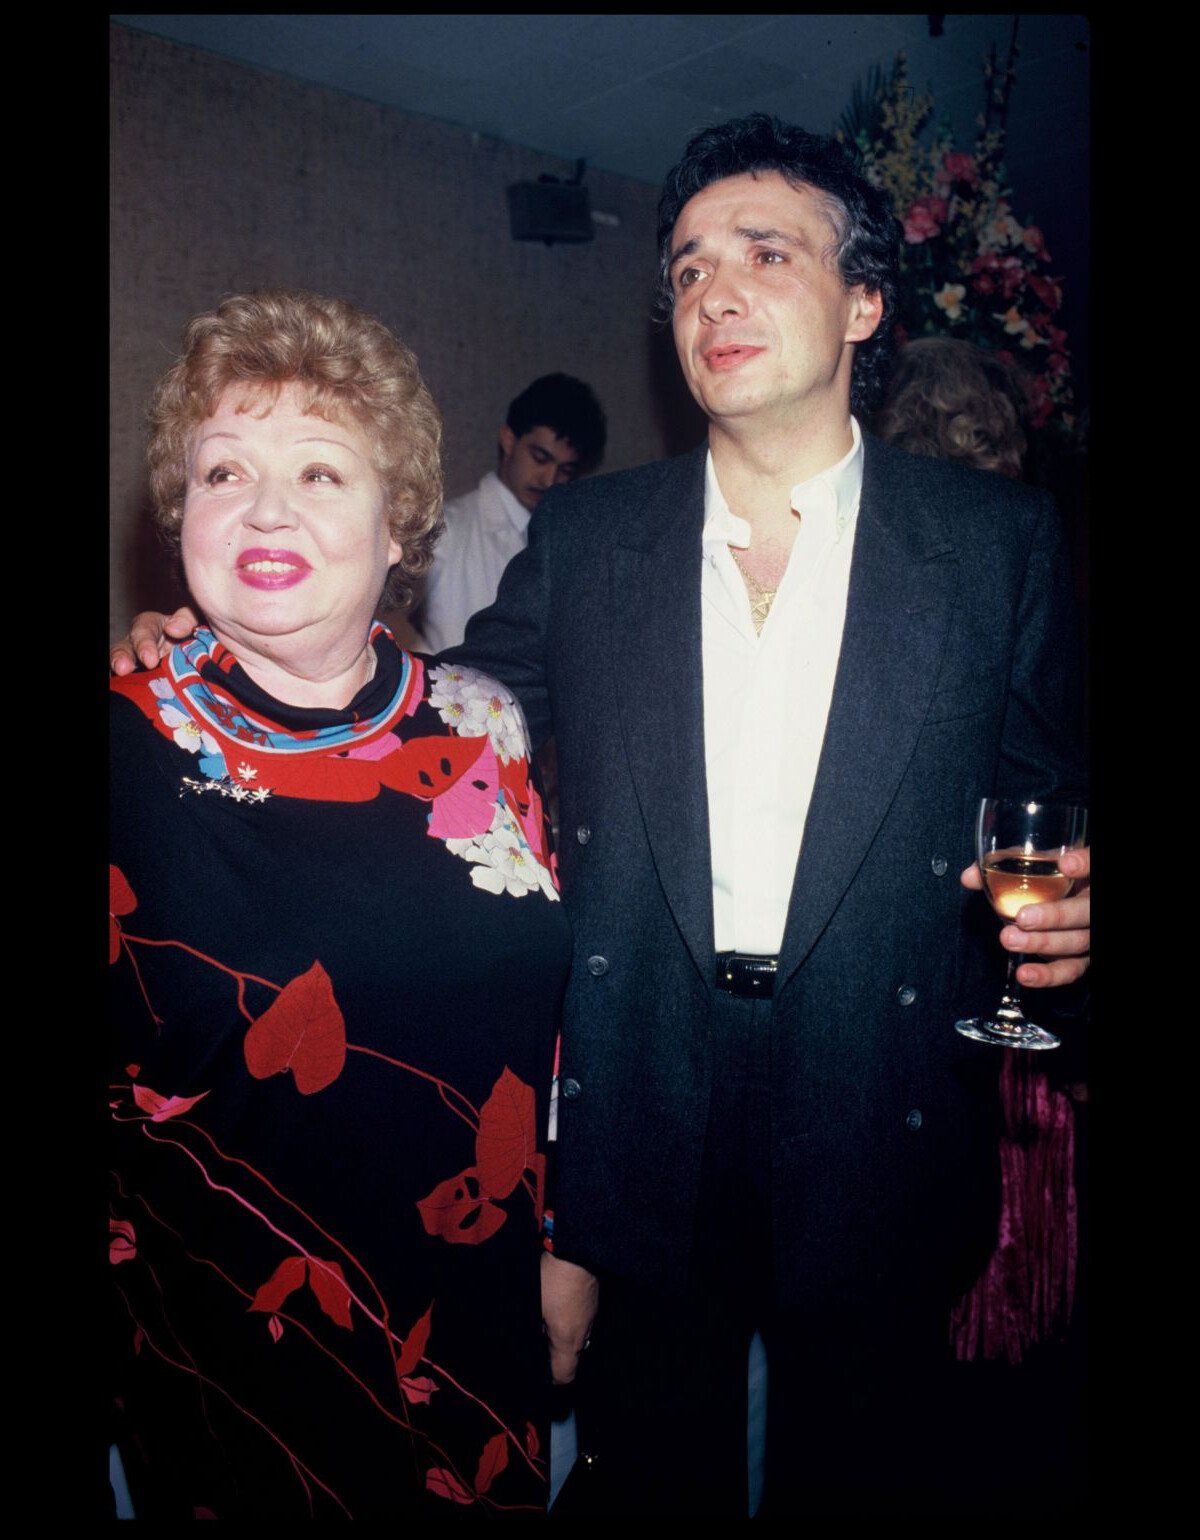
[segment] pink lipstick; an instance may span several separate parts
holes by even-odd
[[[272,591],[289,588],[303,581],[312,569],[307,561],[297,553],[286,549],[262,548],[250,548],[240,553],[235,564],[236,574],[240,581],[253,588]]]

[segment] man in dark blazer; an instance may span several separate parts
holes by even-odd
[[[997,1159],[993,1098],[1000,1051],[957,1036],[953,1022],[989,1003],[998,924],[958,880],[983,795],[1079,796],[1069,580],[1059,526],[1047,498],[1006,480],[860,442],[850,404],[862,411],[885,368],[898,257],[894,222],[836,145],[756,116],[698,135],[669,179],[660,210],[661,268],[683,370],[710,423],[707,449],[548,495],[491,608],[472,622],[459,657],[504,679],[520,697],[536,741],[555,733],[560,765],[563,894],[576,934],[559,1080],[559,1169],[546,1312],[561,1376],[569,1375],[595,1301],[591,1273],[603,1275],[593,1363],[603,1411],[580,1435],[609,1477],[596,1484],[614,1510],[745,1515],[745,1350],[756,1325],[766,1333],[771,1386],[766,1512],[887,1512],[920,1502],[931,1433],[950,1303],[981,1268],[995,1234]],[[742,686],[715,700],[705,687],[728,601],[703,568],[734,570],[706,538],[715,500],[735,517],[732,555],[749,649],[766,643],[790,582],[804,488],[831,470],[853,535],[842,583],[811,596],[811,624],[826,627],[832,695],[823,721],[818,686],[807,748],[815,765],[798,858],[787,851],[779,944],[744,957],[721,935],[713,751]],[[1029,985],[1069,983],[1086,966],[1086,898],[1026,910],[1003,944],[1045,958],[1020,970]],[[720,791],[755,808],[789,767],[760,762]],[[722,858],[752,888],[755,862],[727,849]]]

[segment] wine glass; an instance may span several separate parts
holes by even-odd
[[[976,854],[986,895],[996,913],[1008,922],[1026,905],[1066,898],[1075,881],[1058,869],[1063,852],[1086,845],[1088,814],[1085,808],[1059,803],[986,798],[980,804],[976,834]],[[1022,957],[1009,953],[1006,984],[999,1004],[991,1015],[955,1022],[957,1032],[978,1041],[1031,1050],[1058,1048],[1059,1038],[1024,1018],[1014,973]]]

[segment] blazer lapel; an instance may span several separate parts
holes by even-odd
[[[643,505],[631,510],[617,530],[611,552],[612,630],[620,721],[625,753],[659,879],[668,903],[702,978],[711,985],[713,948],[712,889],[704,747],[700,577],[705,451],[703,447],[669,464],[662,481]]]
[[[948,531],[938,512],[916,495],[903,471],[908,457],[867,438],[863,485],[840,655],[824,742],[795,877],[780,962],[779,988],[784,987],[806,958],[853,878],[895,794],[914,749],[936,682],[956,592],[958,569]]]

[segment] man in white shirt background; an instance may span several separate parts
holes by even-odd
[[[443,510],[445,528],[437,546],[422,600],[411,619],[422,649],[432,653],[461,643],[469,617],[492,602],[508,560],[525,546],[530,515],[550,487],[566,484],[598,467],[606,444],[606,417],[589,385],[561,372],[539,377],[511,402],[499,434],[497,469],[486,474],[475,489],[447,502]]]

